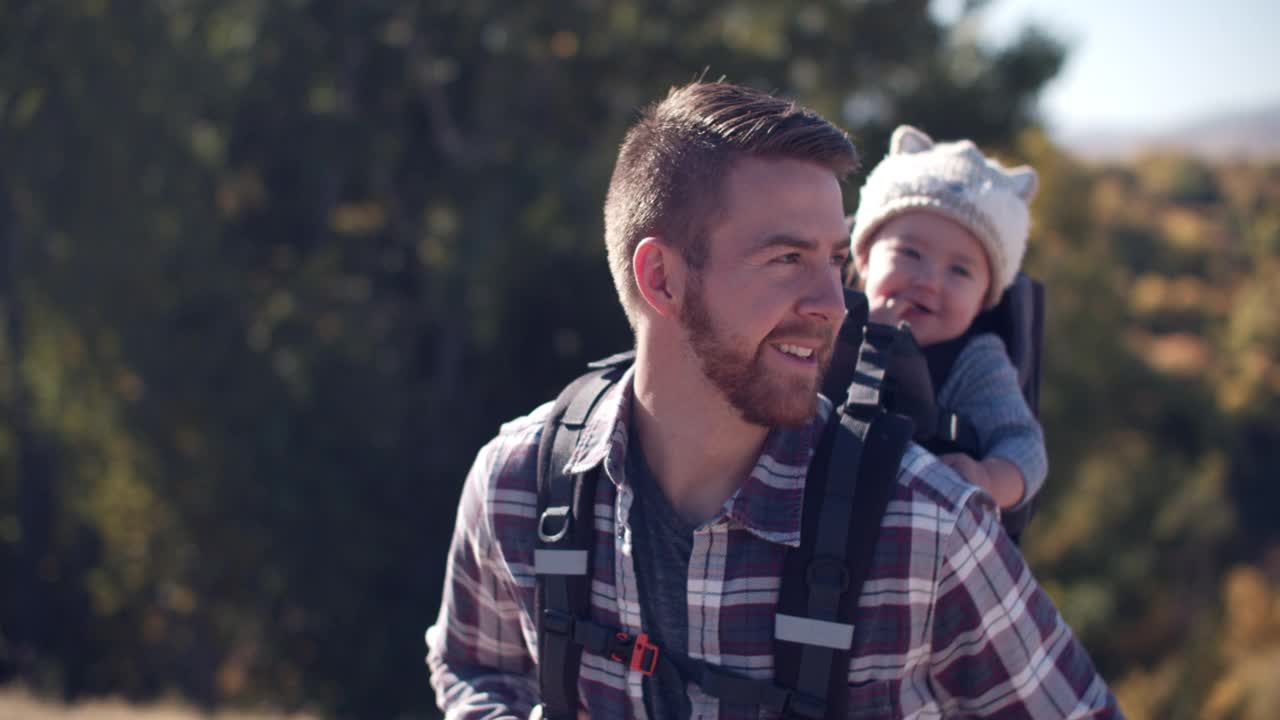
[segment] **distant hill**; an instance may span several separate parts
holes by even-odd
[[[1166,149],[1186,152],[1215,160],[1238,159],[1280,159],[1280,101],[1273,105],[1256,110],[1216,115],[1171,131],[1159,132],[1144,132],[1140,130],[1093,130],[1064,132],[1056,136],[1056,140],[1069,150],[1086,159],[1097,160],[1123,160],[1151,150]]]

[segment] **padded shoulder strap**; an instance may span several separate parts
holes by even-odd
[[[775,669],[780,684],[796,691],[789,701],[786,716],[798,718],[844,718],[847,704],[847,675],[855,628],[853,622],[859,595],[873,564],[881,524],[913,426],[909,419],[885,412],[880,405],[883,378],[895,337],[891,328],[870,325],[862,344],[848,400],[833,416],[816,451],[806,482],[800,547],[787,554],[775,623]]]
[[[543,427],[538,454],[538,537],[534,559],[536,579],[535,618],[538,624],[539,680],[544,719],[576,718],[578,705],[577,682],[582,648],[572,638],[574,619],[589,614],[590,553],[596,474],[570,475],[565,472],[588,418],[606,392],[617,382],[630,362],[630,357],[618,357],[571,382],[557,399]]]
[[[844,288],[845,305],[847,313],[835,341],[831,363],[823,381],[821,392],[838,407],[844,402],[848,388],[853,379],[863,336],[863,328],[866,323],[869,311],[866,296],[862,293],[851,288]]]

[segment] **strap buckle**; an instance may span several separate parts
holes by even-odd
[[[647,633],[640,633],[635,639],[630,660],[630,668],[640,672],[646,676],[651,676],[656,670],[661,648],[649,642]]]
[[[538,535],[540,540],[546,543],[553,544],[562,540],[568,533],[571,522],[571,508],[567,506],[547,507],[540,517],[538,525]]]
[[[660,647],[650,642],[647,633],[640,633],[633,638],[625,632],[618,631],[614,634],[612,646],[608,652],[609,656],[612,660],[626,664],[632,669],[640,672],[646,676],[652,675],[656,670],[658,660],[660,653]]]

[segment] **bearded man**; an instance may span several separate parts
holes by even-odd
[[[840,274],[850,252],[840,182],[857,164],[846,133],[792,102],[727,82],[698,82],[678,88],[643,114],[622,143],[605,204],[605,239],[613,281],[635,336],[635,363],[593,408],[564,471],[596,474],[590,577],[590,622],[645,641],[658,657],[689,661],[638,663],[587,648],[574,669],[579,718],[752,718],[772,715],[747,696],[713,695],[680,668],[696,663],[765,684],[774,676],[774,614],[786,550],[799,544],[806,472],[832,407],[818,389],[845,311]],[[880,547],[857,604],[843,706],[848,717],[1114,717],[1114,698],[998,523],[992,499],[915,445],[903,456],[880,532]],[[447,718],[524,718],[540,712],[536,583],[538,450],[550,404],[507,424],[480,452],[463,488],[438,622],[426,632],[432,683]]]

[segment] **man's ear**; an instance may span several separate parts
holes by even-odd
[[[678,317],[687,281],[688,269],[681,255],[660,237],[646,237],[639,242],[633,255],[633,266],[634,280],[645,303],[662,317]]]

